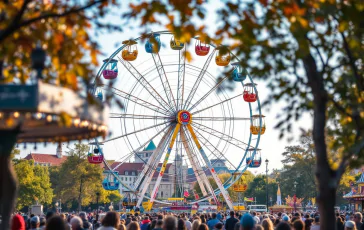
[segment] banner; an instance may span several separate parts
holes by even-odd
[[[184,192],[184,197],[188,197],[189,195],[189,193],[186,189]]]
[[[249,202],[254,202],[254,198],[253,197],[251,198],[244,197],[244,201]]]

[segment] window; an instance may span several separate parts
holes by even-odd
[[[123,177],[121,177],[121,181],[123,181]]]
[[[125,175],[128,175],[128,171],[125,171]]]
[[[163,191],[161,191],[161,197],[163,197]]]
[[[132,175],[135,176],[135,172],[133,170]]]

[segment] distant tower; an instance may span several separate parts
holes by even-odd
[[[61,143],[59,143],[56,150],[56,154],[57,158],[62,158],[62,148]]]
[[[142,163],[147,162],[152,155],[156,147],[153,141],[150,141],[150,142],[146,148],[144,150],[137,153],[136,154],[135,158],[134,163]]]
[[[277,205],[282,205],[281,197],[281,193],[279,184],[278,183],[277,196]]]

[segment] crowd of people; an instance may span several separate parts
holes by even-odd
[[[65,213],[59,214],[50,212],[43,216],[30,216],[30,218],[17,214],[12,217],[11,230],[320,230],[320,217],[318,213],[302,213],[298,212],[289,214],[283,213],[274,214],[254,212],[242,214],[231,211],[227,213],[222,212],[214,213],[197,213],[192,215],[186,213],[176,214],[172,213],[130,214],[121,214],[111,211],[105,214],[101,214],[96,216],[91,213],[80,212],[78,215]],[[336,214],[336,218],[337,230],[364,230],[364,225],[362,222],[362,213],[358,213]]]

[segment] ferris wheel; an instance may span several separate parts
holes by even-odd
[[[93,92],[99,100],[111,95],[123,103],[123,110],[113,102],[110,113],[112,136],[100,143],[90,143],[89,163],[105,163],[107,176],[103,183],[105,189],[114,190],[121,186],[136,194],[138,208],[144,199],[150,199],[150,202],[171,203],[160,195],[160,187],[164,182],[173,181],[175,191],[170,197],[183,197],[186,190],[192,190],[190,185],[198,183],[201,193],[196,195],[192,203],[212,199],[218,204],[218,195],[222,195],[230,209],[233,210],[233,203],[227,190],[238,178],[237,174],[241,174],[249,168],[259,167],[261,163],[261,156],[258,148],[260,140],[266,129],[264,117],[261,112],[257,86],[244,68],[240,65],[241,61],[225,47],[206,43],[197,37],[193,39],[195,43],[188,46],[179,40],[170,31],[153,32],[138,38],[126,40],[104,63],[97,75]],[[136,159],[143,164],[132,184],[120,179],[116,168]],[[145,150],[151,142],[157,144],[148,158],[141,158],[138,153]],[[230,177],[222,183],[218,175],[222,171],[229,173]],[[234,90],[223,87],[232,78],[235,85]],[[117,161],[112,166],[105,160],[116,157]],[[190,63],[186,59],[186,52],[194,54]],[[217,186],[213,187],[208,178],[213,178]]]

